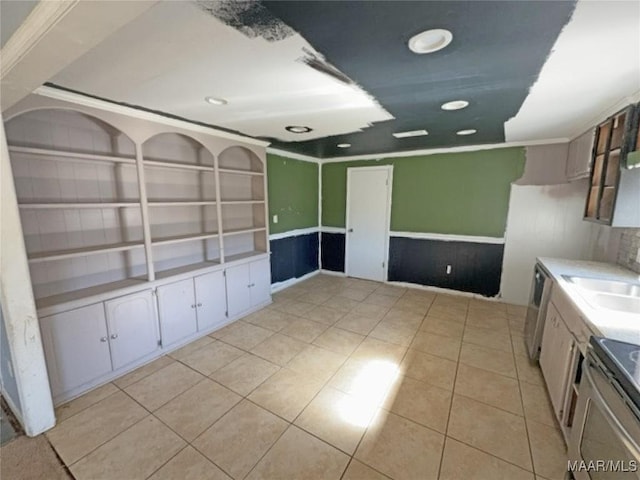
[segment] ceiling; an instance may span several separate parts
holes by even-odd
[[[247,2],[198,0],[185,2],[160,1],[50,79],[53,85],[109,100],[163,113],[268,140],[278,149],[324,158],[509,142],[525,142],[574,137],[599,119],[598,115],[626,96],[634,95],[640,88],[640,2],[559,1],[551,2],[509,1],[409,2],[393,1],[251,1]],[[454,35],[450,45],[434,53],[418,55],[407,49],[407,41],[422,30],[444,27]],[[445,101],[468,100],[468,108],[446,112],[440,108]],[[429,135],[398,140],[391,133],[427,129]],[[297,125],[311,127],[310,133],[294,134],[284,128]],[[204,102],[207,96],[226,99],[227,105],[217,106]],[[457,130],[477,129],[474,135],[458,136]],[[349,148],[337,148],[338,143],[349,143]],[[316,64],[324,73],[307,65]]]

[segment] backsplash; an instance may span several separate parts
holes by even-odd
[[[637,260],[638,251],[640,250],[640,229],[630,228],[622,231],[618,252],[617,263],[630,269],[640,274],[640,264]]]

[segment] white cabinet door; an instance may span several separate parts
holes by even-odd
[[[103,304],[99,303],[74,310],[42,318],[40,322],[44,347],[52,391],[54,397],[67,392],[110,372],[112,368]]]
[[[574,342],[572,336],[554,305],[550,302],[548,310],[542,342],[540,357],[540,364],[548,391],[556,416],[561,419],[565,394],[568,382],[568,376]]]
[[[148,290],[110,300],[105,302],[107,321],[113,368],[117,369],[152,353],[159,348],[158,341],[158,326],[152,291]]]
[[[158,287],[157,292],[160,322],[161,337],[163,346],[168,346],[193,334],[197,331],[196,304],[194,294],[193,279],[187,279],[185,280]]]
[[[567,164],[567,176],[569,180],[574,180],[582,178],[589,177],[591,167],[592,151],[595,133],[595,129],[592,129],[570,142],[569,144]]]
[[[212,328],[225,322],[227,318],[226,313],[227,306],[226,291],[224,276],[222,270],[195,277],[194,281],[197,306],[197,317],[198,331],[207,330]]]
[[[268,302],[271,297],[271,287],[270,262],[268,258],[249,263],[251,286],[250,290],[251,296],[251,307]]]
[[[232,318],[245,311],[251,308],[250,277],[250,269],[249,264],[243,264],[226,269],[226,289],[228,313],[228,317]]]

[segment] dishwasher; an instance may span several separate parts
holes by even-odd
[[[541,264],[537,262],[534,268],[534,275],[525,323],[525,329],[524,334],[527,351],[531,360],[536,361],[539,359],[540,349],[549,300],[550,299],[552,282],[549,275]]]

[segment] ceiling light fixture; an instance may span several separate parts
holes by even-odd
[[[414,36],[409,40],[408,45],[410,50],[417,54],[425,54],[438,51],[444,48],[450,44],[452,40],[452,34],[450,31],[443,29],[430,29],[422,32]]]
[[[469,104],[469,102],[464,100],[454,100],[456,101],[452,101],[442,104],[441,107],[442,110],[451,111],[458,110],[466,108]]]
[[[392,135],[396,138],[404,138],[429,135],[427,131],[423,129],[424,130],[419,130],[400,132],[392,133]]]
[[[309,127],[305,126],[288,126],[284,128],[289,132],[299,134],[311,132],[313,129]]]
[[[478,131],[475,129],[464,129],[466,130],[461,130],[456,132],[457,135],[461,136],[465,136],[474,134]]]
[[[341,143],[337,144],[337,147],[340,148],[347,148],[351,147],[351,144],[349,143]]]
[[[206,98],[205,96],[205,101],[210,104],[220,106],[225,105],[229,102],[227,100],[220,98],[213,97],[209,96],[207,96]]]

